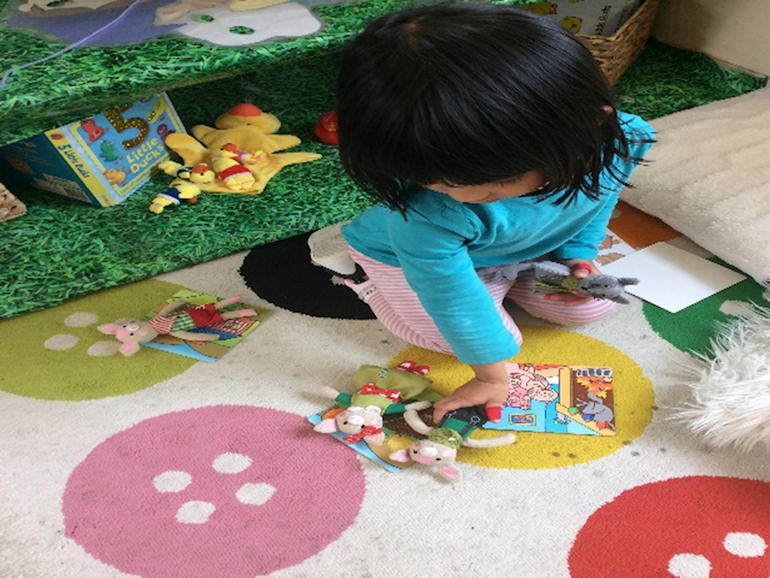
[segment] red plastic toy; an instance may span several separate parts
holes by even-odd
[[[337,120],[336,111],[330,111],[321,116],[315,128],[315,134],[321,142],[331,145],[338,145]]]

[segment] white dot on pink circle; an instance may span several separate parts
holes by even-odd
[[[157,475],[153,480],[153,485],[158,492],[165,493],[175,493],[184,490],[193,481],[191,476],[188,472],[173,470],[169,470]]]
[[[212,468],[216,471],[223,474],[234,474],[239,473],[247,469],[252,463],[252,459],[245,455],[236,453],[223,453],[216,457],[212,464]]]
[[[276,490],[276,488],[270,484],[260,483],[246,483],[236,493],[236,498],[242,503],[248,505],[261,505],[267,502],[272,497]]]
[[[183,504],[176,513],[176,518],[178,522],[188,524],[202,524],[208,521],[209,517],[213,514],[216,509],[213,503],[202,501],[190,501]]]

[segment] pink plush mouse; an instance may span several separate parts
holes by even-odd
[[[113,335],[122,343],[119,349],[123,355],[130,356],[139,351],[141,344],[153,340],[159,335],[168,334],[183,340],[196,341],[214,341],[220,338],[217,334],[193,332],[189,330],[203,327],[207,327],[226,320],[257,315],[254,309],[245,309],[223,312],[219,310],[238,301],[241,297],[235,296],[220,301],[191,307],[183,300],[173,302],[166,306],[154,317],[148,320],[130,319],[121,319],[114,322],[98,326],[98,330],[104,334]]]

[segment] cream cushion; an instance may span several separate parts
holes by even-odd
[[[648,154],[649,164],[638,168],[631,177],[632,188],[626,188],[620,197],[632,205],[659,218],[715,255],[763,283],[770,281],[770,87],[744,95],[683,111],[650,121],[656,130],[657,141]]]

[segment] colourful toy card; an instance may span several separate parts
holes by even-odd
[[[610,436],[615,435],[615,422],[613,372],[611,368],[603,367],[522,364],[507,363],[510,386],[510,391],[499,423],[488,422],[483,426],[488,429],[573,434],[579,435]]]

